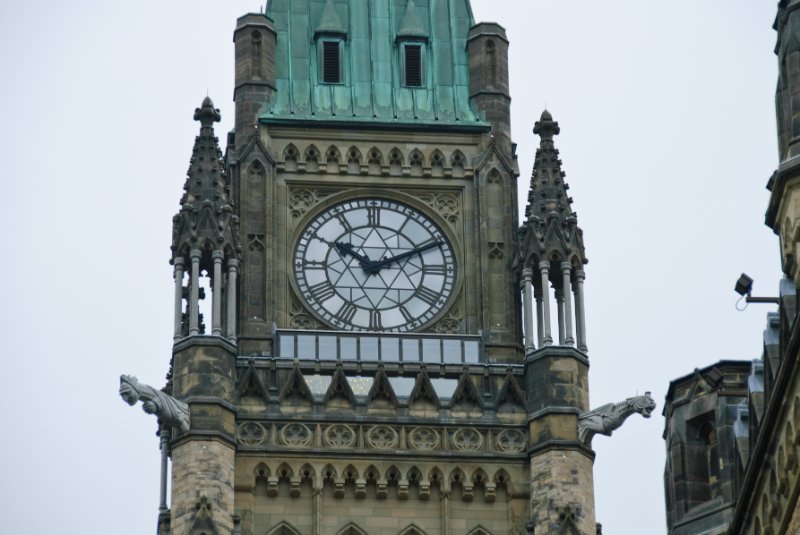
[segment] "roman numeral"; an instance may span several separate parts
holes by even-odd
[[[416,323],[416,317],[413,316],[404,306],[400,306],[400,311],[406,321],[412,325]]]
[[[353,228],[349,221],[347,219],[343,214],[336,214],[335,217],[345,230],[347,232],[352,232]]]
[[[345,323],[350,323],[357,311],[356,307],[350,303],[346,303],[335,313],[335,318]]]
[[[369,330],[377,331],[381,331],[383,329],[381,317],[381,312],[376,310],[371,310],[370,313],[369,326]]]
[[[310,295],[318,302],[322,302],[326,301],[331,298],[337,293],[329,281],[324,281],[308,288]]]
[[[425,264],[422,269],[423,273],[424,274],[439,275],[443,275],[447,272],[452,271],[452,266],[446,266],[443,264]]]
[[[422,285],[416,292],[416,296],[424,301],[430,305],[435,304],[439,299],[441,295],[434,291]]]
[[[368,224],[371,226],[380,226],[380,215],[381,211],[379,207],[372,206],[367,208]]]

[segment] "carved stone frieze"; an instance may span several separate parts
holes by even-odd
[[[328,195],[317,190],[303,188],[289,190],[289,207],[292,217],[296,219],[299,218],[316,205]]]
[[[398,434],[395,430],[388,426],[381,425],[369,428],[366,437],[367,442],[369,446],[375,449],[395,449],[398,444]]]
[[[526,447],[528,442],[526,436],[522,431],[515,429],[503,429],[496,437],[494,442],[496,449],[505,453],[514,454],[522,452]]]
[[[456,450],[474,452],[480,451],[483,449],[484,439],[480,431],[474,428],[460,428],[454,432],[451,438],[451,443]]]
[[[290,318],[289,322],[290,328],[295,329],[317,330],[323,326],[310,314],[306,310],[292,292],[291,301]]]
[[[281,444],[288,447],[295,448],[301,448],[310,446],[313,438],[312,432],[306,425],[298,423],[284,425],[280,430],[279,435]]]
[[[323,439],[326,446],[336,449],[344,449],[351,448],[355,446],[357,436],[355,430],[348,425],[338,424],[326,428],[323,432]]]
[[[441,443],[441,438],[438,431],[429,427],[418,427],[413,429],[412,429],[409,435],[409,444],[412,449],[428,451],[438,449]]]
[[[264,445],[267,443],[268,433],[264,426],[257,422],[251,422],[240,423],[237,428],[237,442],[243,446],[250,447],[256,447]]]

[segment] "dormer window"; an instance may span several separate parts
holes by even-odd
[[[324,39],[320,41],[320,73],[322,82],[330,84],[339,84],[343,82],[342,69],[342,41],[339,39]]]
[[[403,85],[407,87],[424,87],[424,43],[416,42],[407,42],[401,44],[401,56]]]

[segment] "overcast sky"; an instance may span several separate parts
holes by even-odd
[[[85,1],[0,2],[0,144],[6,151],[2,183],[6,190],[2,223],[0,397],[5,414],[0,466],[4,533],[81,533],[130,535],[155,532],[158,498],[159,458],[154,419],[125,405],[117,395],[119,374],[130,373],[155,386],[162,386],[171,352],[172,276],[168,263],[172,216],[177,210],[197,126],[191,115],[208,92],[221,111],[220,137],[233,126],[233,31],[236,17],[264,5],[256,0]],[[610,535],[664,534],[662,408],[669,381],[720,359],[759,358],[768,305],[752,305],[744,312],[735,311],[734,282],[743,270],[755,279],[754,295],[776,295],[780,271],[778,241],[763,223],[768,196],[764,185],[777,164],[774,104],[775,73],[774,1],[734,0],[615,1],[472,0],[476,21],[496,21],[506,28],[511,42],[512,126],[519,153],[521,198],[525,197],[536,145],[531,129],[546,105],[563,130],[556,139],[588,250],[586,300],[592,407],[651,390],[660,408],[649,421],[635,415],[612,437],[594,438],[597,519]]]

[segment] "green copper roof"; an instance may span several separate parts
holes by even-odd
[[[259,120],[265,123],[295,123],[299,120],[320,123],[353,122],[368,125],[416,128],[463,128],[488,129],[489,125],[478,116],[469,104],[469,78],[466,48],[468,32],[474,21],[469,0],[269,0],[266,14],[273,20],[277,36],[276,63],[276,92]],[[320,42],[324,39],[341,40],[341,83],[322,83],[322,52]],[[422,87],[404,87],[402,47],[406,43],[422,45]]]

